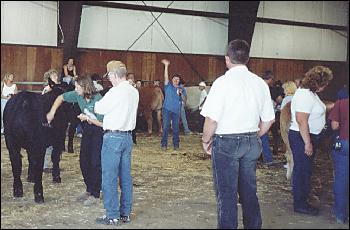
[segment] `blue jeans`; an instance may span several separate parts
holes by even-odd
[[[288,135],[289,141],[293,156],[294,164],[292,176],[292,182],[293,202],[294,208],[306,208],[308,205],[307,201],[311,187],[311,179],[313,167],[313,163],[315,156],[316,152],[316,148],[319,143],[320,135],[310,134],[311,140],[313,147],[313,155],[309,156],[305,154],[305,144],[299,131],[290,130]]]
[[[334,175],[335,175],[333,188],[334,196],[334,213],[337,218],[343,221],[345,221],[348,215],[349,189],[349,141],[341,140],[342,148],[339,150],[332,150],[332,155],[334,171]]]
[[[256,174],[256,164],[261,152],[261,141],[255,132],[248,134],[237,134],[215,135],[214,138],[212,153],[212,162],[214,186],[217,202],[217,208],[218,228],[223,229],[234,229],[238,227],[237,214],[237,202],[241,203],[242,207],[243,219],[244,228],[253,229],[261,228],[262,222],[259,203],[257,195]],[[239,195],[239,201],[237,198],[237,192]]]
[[[263,150],[262,149],[263,159],[264,163],[269,163],[273,161],[273,159],[269,144],[269,140],[268,131],[267,133],[260,137],[260,138],[262,142],[262,146]]]
[[[183,103],[182,102],[181,111],[181,121],[184,129],[184,133],[187,134],[191,133],[191,130],[189,129],[186,117],[185,107]]]
[[[161,142],[161,146],[163,147],[167,147],[168,141],[168,134],[170,126],[170,121],[172,121],[173,137],[173,146],[175,147],[179,147],[179,114],[177,114],[166,109],[163,109],[163,130]]]
[[[111,132],[103,134],[103,143],[101,155],[102,171],[102,187],[104,207],[106,210],[106,214],[107,218],[118,219],[121,215],[126,216],[130,215],[132,208],[133,187],[131,173],[131,154],[133,145],[131,133]],[[118,177],[121,193],[119,203],[118,186]]]
[[[5,106],[8,100],[6,99],[1,98],[1,127],[2,133],[4,128],[3,123],[3,115]]]

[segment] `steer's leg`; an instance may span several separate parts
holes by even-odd
[[[31,149],[27,151],[29,156],[30,154],[31,156],[32,164],[32,168],[34,172],[34,199],[36,203],[43,203],[44,201],[43,191],[42,180],[43,167],[45,155],[45,148],[41,148],[39,149]]]
[[[162,126],[162,113],[161,109],[158,109],[157,112],[157,121],[159,129],[159,134],[161,137],[162,131],[163,133]]]
[[[56,183],[61,183],[60,170],[59,165],[61,153],[61,151],[57,146],[53,146],[53,149],[51,157],[52,158],[53,168],[52,172],[53,182]]]
[[[14,143],[8,143],[13,141],[11,141],[7,140],[7,145],[9,152],[10,159],[12,168],[13,178],[13,196],[16,197],[23,197],[23,186],[21,181],[22,161],[20,153],[21,148],[19,146]],[[12,138],[7,138],[10,139]]]
[[[145,111],[144,113],[146,121],[147,121],[148,129],[148,136],[151,136],[152,132],[153,120],[152,115],[152,111]]]

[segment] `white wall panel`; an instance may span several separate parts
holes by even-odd
[[[78,39],[78,47],[95,48],[106,47],[107,43],[107,14],[108,8],[84,6],[82,10],[81,22],[80,27],[80,31]]]
[[[264,42],[263,35],[263,24],[261,23],[255,23],[254,32],[251,45],[250,52],[250,56],[253,57],[263,57],[263,40]]]
[[[320,52],[323,47],[322,46],[323,42],[322,41],[322,30],[320,29],[305,27],[296,26],[292,27],[293,26],[287,26],[294,28],[293,38],[294,40],[294,46],[292,47],[290,56],[294,57],[298,57],[298,59],[309,60],[321,60],[326,58],[320,55]],[[327,50],[327,46],[323,48]]]
[[[1,21],[2,30],[1,33],[1,43],[23,44],[55,46],[57,45],[57,2],[41,1],[26,1],[22,2],[18,1],[2,1],[1,4],[2,9],[1,12],[2,16]]]
[[[293,28],[289,26],[284,26],[272,24],[263,24],[262,27],[263,36],[262,37],[263,41],[262,45],[263,57],[274,58],[283,58],[290,57],[292,54],[293,40]]]
[[[205,11],[221,13],[229,13],[229,1],[174,1],[169,8],[181,9],[190,10]],[[173,1],[143,1],[147,4],[146,5],[160,7],[166,7]],[[141,1],[106,1],[109,2],[122,3],[127,4],[140,5],[144,5]]]
[[[327,60],[346,61],[348,48],[347,47],[347,37],[348,36],[344,35],[344,31],[341,32],[337,31],[326,30],[322,30],[322,43],[320,51],[320,55],[323,59]]]
[[[80,32],[78,42],[78,48],[97,48],[106,49],[127,50],[130,46],[139,36],[155,19],[150,12],[90,6],[83,8]],[[227,42],[228,30],[228,19],[212,19],[204,17],[193,16],[163,13],[158,20],[179,48],[184,53],[213,54],[221,55],[224,54]],[[139,40],[134,44],[130,50],[179,53],[179,51],[156,21]],[[178,3],[178,6],[189,7],[188,3],[182,4]],[[155,11],[154,16],[157,17],[160,13]]]
[[[224,25],[228,25],[228,19],[217,19],[217,18],[210,20],[210,18],[200,17],[193,17],[193,36],[192,43],[193,53],[211,54],[220,55],[224,55],[226,52],[226,48],[228,41],[228,27]]]
[[[261,17],[268,18],[279,19],[290,20],[294,20],[294,2],[290,1],[260,1],[260,5],[263,7],[258,9],[263,9],[263,13]]]
[[[313,60],[342,61],[346,61],[347,50],[347,44],[346,35],[330,30],[319,29],[310,27],[290,26],[265,23],[256,23],[251,46],[251,56],[257,57],[278,58],[294,59]],[[288,1],[284,2],[266,1],[261,1],[258,10],[258,17],[270,18],[303,22],[346,26],[348,22],[349,7],[349,3],[344,1]]]
[[[321,1],[296,1],[294,2],[295,14],[293,19],[294,21],[305,22],[316,23],[320,23],[322,22],[323,8],[323,2]]]
[[[193,21],[193,16],[181,15],[171,14],[167,14],[162,16],[159,21],[162,26],[167,32],[182,52],[187,53],[192,52],[192,43],[191,41],[193,37],[192,29]],[[152,46],[153,50],[158,50],[161,52],[169,52],[180,53],[176,47],[169,38],[164,31],[159,25],[158,23],[155,23],[153,34],[153,41]]]
[[[323,18],[322,23],[325,24],[329,24],[346,26],[348,22],[349,12],[349,2],[347,1],[324,1],[323,4],[324,4],[323,9]]]

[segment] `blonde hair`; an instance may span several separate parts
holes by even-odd
[[[326,86],[333,79],[333,75],[332,71],[328,68],[323,66],[315,66],[306,73],[301,83],[301,87],[304,88],[309,89],[314,93],[320,88]]]
[[[6,82],[7,82],[12,74],[13,78],[15,76],[11,73],[6,73],[4,76],[3,80],[1,82],[1,92],[3,89],[3,87],[5,83]]]
[[[58,76],[59,76],[57,71],[55,69],[52,69],[48,70],[48,71],[44,73],[44,81],[47,82],[48,80],[51,76],[51,75],[56,74]]]
[[[282,87],[284,90],[285,95],[288,96],[294,95],[295,91],[296,93],[297,87],[294,81],[288,81],[286,82],[282,85]]]
[[[117,74],[118,78],[128,77],[127,76],[127,70],[125,64],[120,61],[113,60],[108,62],[106,67],[108,72],[113,72]]]

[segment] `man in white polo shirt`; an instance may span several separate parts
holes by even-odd
[[[217,201],[218,228],[228,229],[237,228],[237,192],[239,195],[239,200],[242,206],[243,220],[244,228],[251,229],[261,228],[262,222],[258,199],[256,194],[257,190],[256,185],[256,164],[262,150],[261,141],[259,137],[266,133],[274,121],[275,117],[271,100],[268,86],[261,78],[249,71],[246,65],[249,59],[249,47],[248,43],[242,40],[233,40],[228,44],[227,53],[225,57],[226,66],[229,70],[222,76],[217,79],[213,84],[202,109],[201,115],[205,117],[202,140],[204,149],[207,153],[212,155],[213,178]]]
[[[133,145],[131,132],[135,128],[137,111],[139,99],[139,92],[126,80],[127,72],[126,66],[122,62],[113,60],[107,64],[108,77],[113,86],[99,102],[95,104],[95,112],[104,115],[103,122],[103,129],[105,133],[103,139],[103,143],[101,153],[102,179],[102,188],[104,204],[106,211],[106,215],[96,219],[97,223],[109,225],[117,225],[120,221],[129,223],[132,206],[132,196],[133,190],[131,172],[131,154]],[[118,184],[120,184],[121,192],[121,198],[119,203],[118,188]]]

